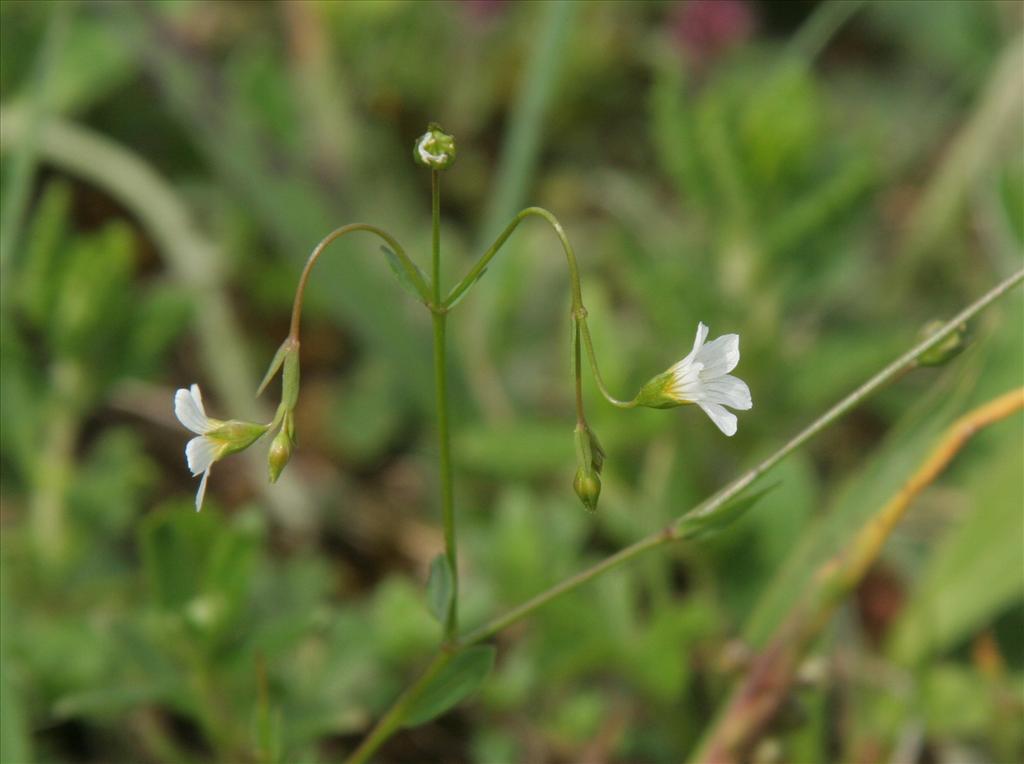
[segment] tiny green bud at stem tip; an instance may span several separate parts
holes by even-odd
[[[434,170],[442,170],[447,168],[454,162],[456,154],[456,147],[454,137],[443,132],[437,123],[430,123],[427,131],[416,140],[413,153],[414,159],[417,163]]]

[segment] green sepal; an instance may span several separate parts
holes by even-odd
[[[259,397],[276,374],[281,368],[287,356],[293,349],[295,344],[292,338],[288,337],[281,344],[275,354],[256,392],[256,397]]]
[[[634,400],[636,405],[660,409],[674,408],[685,403],[670,393],[673,375],[670,369],[657,375],[643,386]]]
[[[212,430],[206,433],[206,437],[219,442],[223,444],[218,454],[217,459],[245,450],[269,430],[269,425],[248,422],[237,420],[230,420],[220,424]]]

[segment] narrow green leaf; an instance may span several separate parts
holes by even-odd
[[[423,297],[396,253],[386,246],[382,245],[381,250],[385,254],[388,265],[401,285],[418,300],[422,300]],[[425,276],[415,263],[411,263],[413,267],[419,275],[422,283],[427,283]]]
[[[490,672],[494,663],[496,651],[494,647],[489,645],[478,645],[469,648],[459,654],[437,675],[420,696],[411,706],[406,715],[403,726],[410,727],[420,725],[438,716],[458,704],[479,687]]]
[[[453,574],[447,557],[443,553],[437,555],[431,564],[426,590],[428,607],[432,615],[443,625],[447,622],[452,605],[453,583]]]
[[[260,396],[267,386],[281,368],[285,361],[286,357],[293,348],[291,337],[289,336],[280,345],[271,361],[265,374],[256,391],[256,396]]]
[[[681,534],[681,538],[690,539],[698,538],[723,529],[740,518],[755,506],[760,499],[780,485],[780,480],[759,489],[739,496],[709,515],[684,518],[679,527]]]

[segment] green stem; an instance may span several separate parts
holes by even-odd
[[[651,534],[529,600],[465,635],[458,644],[464,647],[488,638],[559,596],[581,586],[602,573],[664,543],[681,538],[684,520],[710,515],[719,510],[757,479],[774,467],[788,455],[845,414],[886,383],[896,378],[915,363],[917,359],[994,301],[1024,280],[1024,268],[1001,282],[942,326],[939,330],[892,362],[818,418],[769,457],[706,500],[681,515],[666,528]]]
[[[417,683],[404,693],[350,758],[346,764],[363,763],[399,725],[410,703],[419,696],[426,685],[449,660],[467,647],[487,639],[564,594],[576,589],[603,573],[619,566],[647,551],[682,538],[681,524],[688,518],[710,515],[721,509],[733,498],[756,479],[777,465],[786,456],[853,408],[886,383],[895,379],[914,364],[916,360],[1001,296],[1024,280],[1023,268],[1000,283],[943,325],[940,329],[896,359],[813,422],[764,461],[735,480],[712,497],[682,514],[666,528],[651,534],[537,595],[464,635],[444,651],[438,653]],[[507,229],[504,238],[512,231]]]
[[[383,240],[394,251],[402,266],[424,303],[430,304],[430,294],[427,286],[418,270],[396,239],[382,229],[372,225],[360,223],[352,223],[334,230],[320,241],[308,258],[299,280],[294,299],[289,336],[298,341],[300,323],[305,291],[311,271],[329,244],[348,234],[357,231],[365,231],[374,234]]]
[[[440,238],[440,202],[439,171],[433,169],[431,173],[432,189],[432,277],[433,301],[435,305],[440,304],[441,290]]]
[[[568,264],[570,281],[572,314],[583,339],[590,366],[599,390],[608,402],[617,407],[624,408],[633,408],[636,402],[620,400],[610,394],[601,376],[586,320],[587,311],[583,303],[577,259],[562,226],[554,215],[547,210],[539,207],[529,207],[519,212],[465,276],[449,293],[442,303],[444,308],[450,310],[461,297],[465,291],[473,285],[522,221],[531,216],[541,217],[550,224],[560,241]]]
[[[434,365],[438,426],[441,505],[445,546],[445,552],[452,576],[452,585],[448,615],[444,628],[445,640],[450,640],[456,633],[458,626],[458,568],[456,526],[454,512],[453,479],[447,398],[446,338],[447,310],[436,308],[441,305],[440,212],[439,171],[432,170],[432,286]]]

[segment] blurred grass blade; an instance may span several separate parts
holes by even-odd
[[[478,645],[469,648],[460,653],[448,663],[408,708],[403,724],[407,727],[418,726],[440,715],[463,700],[480,686],[493,667],[496,651],[492,645]]]
[[[5,181],[3,206],[0,210],[0,302],[2,302],[10,279],[9,272],[29,195],[37,157],[39,136],[49,108],[52,87],[51,75],[55,72],[68,30],[70,13],[75,4],[67,2],[50,3],[50,15],[43,43],[38,55],[35,74],[28,89],[31,94],[27,107],[28,128],[22,134]]]
[[[565,0],[543,4],[533,4],[528,10],[541,14],[536,26],[541,30],[535,39],[518,97],[510,113],[510,123],[505,135],[492,195],[476,238],[477,250],[482,252],[523,205],[528,186],[535,170],[545,118],[559,79],[559,74],[568,48],[573,18],[581,4]],[[503,302],[495,296],[517,280],[500,277],[510,269],[508,258],[497,258],[491,267],[498,276],[480,284],[483,298],[472,302],[473,319],[466,319],[466,350],[464,363],[467,377],[476,398],[489,418],[506,418],[511,409],[499,375],[494,368],[487,342],[492,326],[498,318],[496,307]]]

